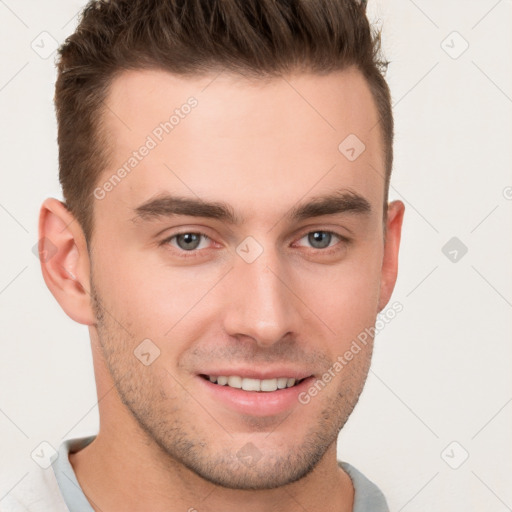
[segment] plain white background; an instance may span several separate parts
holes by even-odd
[[[359,405],[340,436],[339,457],[351,463],[382,487],[392,511],[474,511],[501,512],[512,508],[511,426],[512,422],[512,346],[511,339],[512,277],[511,264],[512,134],[511,1],[369,0],[370,18],[383,29],[384,53],[391,62],[387,76],[392,91],[396,126],[395,162],[389,199],[401,198],[406,204],[399,277],[392,301],[399,301],[404,309],[377,337],[373,366]],[[56,127],[52,101],[55,76],[53,48],[75,29],[77,14],[85,2],[76,0],[0,0],[0,103],[1,107],[0,268],[1,355],[0,360],[0,499],[35,466],[29,454],[44,440],[57,447],[63,439],[97,432],[98,417],[87,329],[67,318],[44,285],[33,247],[37,242],[37,218],[40,204],[47,195],[61,198],[57,175]]]

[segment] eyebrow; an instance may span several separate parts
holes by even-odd
[[[163,217],[171,217],[181,215],[214,219],[234,225],[241,225],[244,219],[235,213],[231,206],[223,202],[211,202],[200,199],[168,195],[167,194],[148,200],[134,209],[135,215],[133,221],[141,220],[146,221],[154,220]],[[308,202],[294,206],[283,216],[290,221],[299,221],[318,216],[351,213],[369,215],[372,210],[370,202],[362,196],[352,191],[346,190],[341,190],[333,193],[312,198]]]

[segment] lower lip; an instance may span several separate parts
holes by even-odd
[[[313,376],[305,379],[297,385],[289,388],[281,389],[271,392],[265,392],[245,391],[241,389],[233,388],[226,385],[222,386],[211,382],[202,377],[198,376],[201,385],[204,386],[205,392],[210,394],[216,402],[220,402],[225,405],[231,410],[240,414],[256,416],[260,417],[276,415],[290,410],[299,403],[298,397],[301,392],[305,391],[314,379]]]

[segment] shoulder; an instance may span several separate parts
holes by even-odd
[[[390,512],[384,495],[380,489],[369,479],[354,467],[346,462],[339,461],[338,463],[351,478],[354,488],[354,503],[353,512],[366,512],[371,510],[373,512]]]
[[[66,503],[77,504],[79,510],[92,510],[81,490],[68,458],[69,453],[83,448],[93,440],[96,436],[91,436],[83,438],[64,440],[59,447],[59,451],[47,456],[43,465],[33,465],[3,497],[0,496],[0,512],[70,512]]]
[[[44,469],[37,467],[26,473],[18,483],[7,494],[0,502],[0,512],[46,512],[50,511],[61,512],[68,512],[68,509],[63,499],[53,470],[51,467]]]

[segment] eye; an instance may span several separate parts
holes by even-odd
[[[317,231],[312,231],[303,236],[299,241],[306,239],[313,249],[318,249],[322,250],[335,245],[340,241],[348,242],[348,239],[342,236],[330,231],[320,230],[315,230]]]
[[[204,241],[208,241],[209,237],[201,233],[191,232],[185,232],[176,234],[164,240],[161,245],[168,244],[180,250],[190,252],[199,249],[203,249],[208,247],[208,244],[205,245],[200,242]]]

